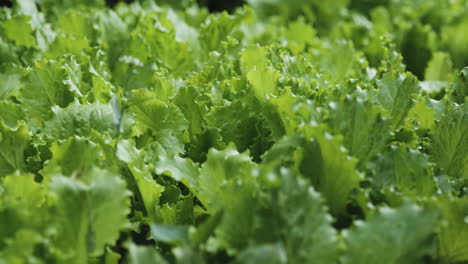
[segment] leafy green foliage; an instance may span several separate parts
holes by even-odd
[[[441,227],[440,232],[439,248],[442,261],[451,262],[463,261],[467,259],[468,250],[466,250],[468,241],[467,236],[468,231],[466,213],[468,209],[468,201],[466,197],[459,199],[451,199],[441,200],[440,203],[441,208],[447,223]]]
[[[18,16],[8,20],[4,22],[3,27],[6,36],[11,40],[15,42],[17,46],[34,47],[35,45],[35,40],[32,34],[33,32],[31,24],[29,23],[30,17],[24,16]]]
[[[12,7],[0,7],[0,264],[19,263],[311,263],[330,264],[363,263],[460,264],[468,262],[468,102],[468,7],[465,0],[334,0],[247,0],[226,12],[210,12],[226,2],[187,0],[176,1],[162,0],[123,1],[109,9],[104,1],[78,0],[14,0]]]
[[[433,142],[434,142],[432,152],[433,157],[438,166],[446,171],[450,175],[456,177],[468,177],[468,151],[466,147],[468,143],[468,108],[466,103],[460,106],[457,106],[441,120],[434,131]]]
[[[56,204],[53,213],[57,216],[53,218],[56,220],[55,227],[58,235],[54,238],[57,244],[56,246],[65,253],[65,258],[71,258],[73,263],[87,263],[87,258],[91,256],[98,256],[102,254],[106,244],[112,245],[119,236],[119,231],[127,225],[127,216],[129,208],[128,192],[126,190],[124,181],[113,174],[102,170],[92,169],[80,175],[81,181],[71,178],[60,176],[56,176],[51,179],[50,187],[52,195],[61,198],[56,200]],[[69,225],[77,227],[73,229],[68,228]]]
[[[18,170],[21,171],[24,166],[24,152],[27,146],[29,137],[29,132],[27,126],[24,124],[22,124],[17,127],[13,129],[6,126],[0,122],[0,175],[6,175]]]
[[[307,142],[307,147],[300,151],[294,153],[296,160],[300,160],[298,165],[301,172],[308,177],[310,177],[312,182],[326,199],[331,211],[335,215],[342,214],[345,210],[348,199],[350,194],[353,189],[358,188],[360,177],[356,169],[356,160],[348,156],[345,148],[342,147],[340,138],[333,136],[319,127],[312,129],[312,133],[307,133],[305,137],[311,137],[315,139],[311,142]]]
[[[347,251],[343,258],[343,263],[373,263],[377,262],[388,263],[419,263],[421,257],[432,251],[432,239],[433,225],[437,219],[437,215],[434,210],[427,209],[423,209],[411,204],[405,204],[401,207],[396,209],[385,208],[381,208],[379,214],[365,223],[359,221],[355,223],[355,227],[344,234],[347,242]],[[376,237],[375,234],[382,234],[382,237]],[[407,236],[408,232],[412,233],[410,237]],[[387,232],[382,230],[389,230]]]
[[[419,89],[416,78],[413,76],[404,77],[397,74],[385,73],[383,78],[377,81],[378,92],[376,94],[374,99],[376,103],[386,110],[393,125],[398,126],[403,120],[412,106],[412,95],[418,93]]]
[[[268,171],[265,176],[265,180],[271,184],[272,180],[276,181],[274,188],[272,185],[270,200],[260,210],[261,213],[260,224],[266,223],[259,229],[262,231],[257,233],[263,236],[258,238],[271,243],[276,240],[280,240],[286,254],[288,261],[297,263],[306,262],[335,263],[337,254],[338,244],[336,232],[331,225],[332,217],[328,214],[321,197],[307,182],[299,178],[292,171],[282,168],[278,172]],[[305,233],[309,234],[306,236],[302,235]]]

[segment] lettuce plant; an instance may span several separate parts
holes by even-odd
[[[363,264],[468,263],[468,3],[464,0],[333,0],[249,0],[229,12],[212,12],[199,1],[128,1],[109,8],[103,0],[13,0],[10,6],[0,7],[0,264],[43,263],[133,263],[276,263]]]

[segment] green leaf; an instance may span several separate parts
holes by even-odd
[[[312,180],[313,185],[323,196],[333,215],[337,215],[344,214],[349,197],[352,190],[359,187],[360,176],[356,170],[356,164],[357,160],[348,156],[347,150],[342,145],[342,137],[338,136],[333,136],[325,131],[323,127],[313,127],[305,134],[314,140],[307,142],[305,146],[297,151],[294,155],[296,165],[302,173]]]
[[[344,215],[348,199],[353,189],[358,188],[361,178],[356,169],[356,164],[357,160],[348,156],[347,151],[342,145],[342,138],[337,136],[333,136],[324,130],[323,126],[318,127],[308,127],[306,133],[306,137],[299,135],[292,137],[287,136],[282,138],[265,153],[263,159],[267,164],[289,166],[293,166],[306,177],[311,180],[315,188],[321,193],[330,209],[331,213],[336,216]]]
[[[226,197],[228,195],[223,195],[223,186],[230,182],[234,183],[239,180],[239,184],[246,184],[253,179],[250,171],[254,165],[249,156],[245,153],[239,153],[233,145],[229,145],[225,150],[217,150],[213,149],[208,153],[207,160],[202,166],[200,172],[200,176],[198,181],[200,194],[199,198],[209,210],[216,210],[221,209],[224,202],[220,197]],[[228,188],[231,186],[226,186],[224,187]]]
[[[447,45],[447,48],[450,53],[456,67],[461,67],[465,66],[468,58],[468,53],[465,48],[468,43],[467,31],[468,25],[468,19],[465,17],[461,17],[457,22],[451,23],[443,27],[441,36],[444,44]]]
[[[191,47],[186,43],[177,40],[176,34],[174,30],[174,26],[167,16],[163,13],[152,12],[141,18],[138,24],[130,35],[129,45],[125,51],[125,55],[135,58],[144,63],[156,57],[159,64],[168,69],[175,75],[182,73],[191,67],[193,67],[192,60],[194,53],[191,53]],[[171,52],[178,49],[177,53]]]
[[[331,81],[339,83],[351,76],[358,76],[362,67],[359,62],[363,58],[360,58],[359,53],[355,50],[352,41],[335,40],[330,43],[324,43],[318,53],[314,54],[315,56],[310,59],[317,62],[317,65],[323,74],[327,75],[327,81],[331,80]],[[326,52],[330,54],[330,56],[320,56],[321,52]]]
[[[290,89],[286,88],[283,94],[277,97],[269,99],[269,104],[266,105],[264,113],[268,122],[269,126],[272,131],[273,136],[278,138],[286,134],[291,136],[295,135],[296,129],[297,131],[298,122],[302,122],[300,118],[296,118],[303,113],[299,113],[302,109],[304,105],[298,102],[298,97],[292,93]],[[313,107],[312,105],[308,105],[303,108]]]
[[[380,209],[379,213],[365,222],[358,220],[352,228],[344,233],[344,237],[346,242],[346,251],[342,258],[342,264],[353,263],[360,263],[365,264],[369,263],[396,264],[400,264],[421,263],[423,257],[432,254],[434,225],[438,217],[437,211],[430,209],[424,209],[408,202],[406,202],[402,207],[395,209],[385,207]]]
[[[387,111],[393,126],[399,126],[406,117],[413,104],[413,96],[419,93],[420,90],[417,79],[412,75],[404,76],[393,73],[385,73],[381,79],[377,81],[378,90],[374,95],[374,101],[380,106]]]
[[[207,241],[211,235],[213,235],[214,231],[219,224],[221,223],[223,215],[223,211],[218,211],[218,212],[211,216],[204,222],[197,227],[196,231],[190,233],[190,239],[195,245],[199,245]]]
[[[40,241],[40,236],[32,230],[23,229],[18,231],[13,239],[8,240],[5,247],[0,251],[0,264],[21,263],[41,263],[41,261],[38,257],[34,256],[34,251]]]
[[[221,106],[211,107],[210,112],[205,115],[206,127],[219,132],[223,143],[228,144],[233,141],[239,150],[243,151],[249,148],[253,151],[257,150],[253,147],[266,138],[264,138],[260,131],[264,128],[263,121],[260,115],[260,109],[254,105],[258,102],[253,96],[247,99],[242,98]]]
[[[150,129],[154,134],[160,133],[164,130],[167,130],[176,135],[180,135],[188,126],[187,121],[177,106],[176,106],[171,103],[160,101],[155,93],[145,89],[141,89],[132,92],[130,103],[132,112],[136,115],[136,122],[139,132],[143,133],[146,129]]]
[[[54,212],[55,227],[57,228],[57,235],[54,240],[55,246],[64,252],[71,263],[87,263],[87,257],[98,256],[104,253],[105,246],[114,244],[116,240],[119,236],[119,232],[128,225],[128,221],[127,216],[129,212],[129,194],[126,189],[125,182],[117,175],[107,171],[96,169],[92,169],[79,176],[81,180],[59,176],[53,177],[50,186],[51,192],[56,196],[56,202]],[[67,228],[72,225],[76,228]]]
[[[331,121],[332,127],[343,135],[343,142],[345,146],[349,151],[352,156],[359,158],[361,163],[364,163],[374,156],[381,152],[390,136],[390,121],[382,117],[382,113],[377,108],[372,105],[370,101],[351,97],[344,100],[339,103],[331,102],[332,110],[332,117]]]
[[[230,15],[226,12],[218,14],[210,14],[205,21],[201,26],[199,39],[206,51],[220,51],[222,41],[226,39],[228,36],[233,34],[235,29],[243,18],[241,15]]]
[[[257,229],[255,232],[256,239],[264,243],[280,242],[283,246],[287,257],[287,263],[310,263],[314,262],[327,264],[336,263],[338,244],[337,235],[335,230],[331,225],[333,219],[329,214],[322,198],[307,181],[299,177],[294,171],[282,167],[278,172],[268,171],[263,172],[264,181],[270,185],[274,186],[270,191],[268,195],[268,200],[257,211]],[[283,254],[281,251],[277,254]]]
[[[120,259],[121,259],[121,255],[115,252],[108,248],[107,247],[105,255],[105,259],[104,263],[107,264],[118,264]]]
[[[104,5],[104,1],[102,0],[96,0],[98,1],[90,0],[80,0],[76,1],[68,0],[61,0],[60,2],[56,3],[55,1],[51,0],[45,0],[41,3],[49,8],[52,7],[58,11],[64,11],[68,9],[75,8],[79,8],[80,6],[99,7],[103,7]]]
[[[130,141],[126,140],[118,143],[116,154],[119,159],[127,163],[127,165],[137,189],[138,194],[142,200],[145,212],[153,220],[156,218],[159,207],[160,198],[165,189],[162,185],[158,184],[152,177],[151,172],[151,168],[143,164],[143,158],[147,153],[143,151],[140,151],[134,147]]]
[[[118,60],[119,56],[122,54],[128,40],[130,38],[128,26],[118,14],[112,10],[100,10],[100,12],[97,12],[94,21],[98,26],[96,34],[97,41],[107,52],[107,61],[111,69],[113,69]]]
[[[3,178],[0,185],[1,194],[0,203],[0,244],[7,241],[4,240],[18,235],[21,230],[42,230],[49,221],[50,216],[48,210],[49,206],[48,201],[48,190],[46,186],[35,181],[35,176],[31,174],[12,174]]]
[[[240,55],[240,62],[244,73],[247,73],[252,70],[256,68],[261,69],[267,68],[268,66],[267,53],[266,47],[256,46],[250,47],[242,51]]]
[[[252,87],[255,94],[260,101],[262,101],[277,93],[276,86],[277,88],[277,82],[280,77],[281,76],[277,70],[270,68],[265,67],[263,68],[255,68],[247,73],[247,78]]]
[[[89,49],[89,41],[86,39],[80,39],[69,37],[63,35],[59,35],[49,46],[49,50],[44,54],[50,58],[55,59],[65,54],[69,54],[78,55],[84,50]]]
[[[172,157],[162,157],[155,165],[155,172],[158,174],[162,174],[170,176],[177,181],[184,183],[191,191],[196,192],[198,183],[199,171],[199,166],[191,160],[187,158],[182,158],[178,156]]]
[[[125,263],[132,264],[148,264],[159,263],[164,264],[168,263],[159,253],[156,249],[156,248],[149,246],[143,246],[137,245],[133,243],[128,243],[127,246],[129,253],[127,256],[126,261]]]
[[[61,142],[56,142],[50,147],[50,151],[52,154],[51,160],[47,161],[42,172],[44,174],[50,174],[55,171],[67,176],[85,171],[93,166],[96,162],[100,154],[100,150],[94,142],[78,136],[74,136]]]
[[[193,224],[196,216],[195,211],[196,207],[194,198],[191,194],[184,196],[181,192],[181,188],[177,185],[169,185],[166,183],[164,191],[161,196],[160,201],[161,205],[158,209],[156,213],[156,222],[160,222],[164,224],[171,225],[184,225]]]
[[[152,219],[157,218],[157,210],[159,210],[159,204],[160,198],[165,189],[164,186],[159,184],[150,177],[151,175],[149,169],[140,169],[131,163],[129,165],[130,172],[131,171],[141,196],[148,216]]]
[[[305,139],[299,135],[297,136],[285,136],[278,140],[271,148],[266,151],[262,157],[263,164],[285,165],[289,165],[294,163],[292,153],[297,149],[307,144]]]
[[[5,72],[7,73],[0,73],[0,99],[6,98],[12,95],[16,95],[16,92],[20,89],[22,85],[21,80],[21,75],[18,73]]]
[[[25,165],[24,152],[28,145],[28,141],[30,140],[30,134],[28,128],[25,124],[21,124],[15,128],[10,128],[6,126],[0,121],[0,177],[14,172],[14,171],[23,169]]]
[[[245,153],[239,153],[233,145],[229,145],[225,150],[210,150],[207,156],[207,161],[202,165],[198,182],[198,193],[197,197],[207,209],[207,210],[213,214],[222,209],[224,212],[223,220],[216,230],[217,237],[221,246],[229,248],[240,248],[244,246],[245,238],[251,235],[253,231],[253,216],[255,200],[255,196],[257,188],[252,172],[254,165],[249,156]]]
[[[287,42],[287,46],[291,52],[295,55],[299,53],[304,50],[307,45],[313,44],[316,33],[313,27],[310,26],[310,24],[305,23],[304,19],[300,17],[298,20],[293,22],[289,24],[287,31],[284,37]]]
[[[176,259],[176,263],[178,264],[193,263],[198,263],[203,264],[207,263],[202,255],[196,250],[187,246],[181,246],[173,248],[172,252]]]
[[[276,89],[278,80],[281,76],[279,72],[271,67],[269,67],[269,62],[266,57],[266,48],[258,46],[254,46],[242,51],[240,61],[243,70],[246,75],[247,79],[251,85],[255,94],[260,101],[267,99],[272,95],[277,93]]]
[[[259,245],[254,247],[247,248],[245,251],[240,252],[234,263],[252,264],[259,263],[283,264],[287,263],[287,259],[285,251],[281,244],[267,244],[263,245]]]
[[[63,80],[63,83],[68,86],[69,90],[73,93],[74,96],[78,98],[82,98],[84,93],[86,92],[84,88],[82,87],[86,85],[83,85],[82,81],[83,77],[83,73],[81,70],[81,66],[77,60],[74,56],[67,56],[63,67],[67,76],[65,80]]]
[[[451,95],[452,95],[455,102],[461,104],[467,101],[468,93],[468,67],[464,67],[460,72],[457,77],[456,81],[452,84],[451,89]]]
[[[438,81],[450,81],[452,78],[452,62],[448,53],[438,52],[434,53],[432,58],[429,62],[425,71],[425,80]]]
[[[385,188],[387,186],[392,185],[403,191],[416,191],[418,195],[423,196],[432,194],[435,188],[433,180],[433,173],[431,169],[431,165],[427,156],[416,150],[411,149],[405,145],[392,145],[377,158],[376,164],[377,163],[373,178],[373,183],[377,185],[379,189]]]
[[[433,161],[437,164],[438,167],[444,169],[449,176],[466,178],[468,175],[468,104],[465,104],[457,106],[446,114],[445,116],[437,125],[432,136],[433,143],[431,152]]]
[[[130,171],[136,186],[138,193],[141,197],[146,214],[152,219],[156,218],[159,207],[159,202],[161,195],[165,189],[165,187],[155,182],[151,176],[150,168],[141,163],[142,159],[140,158],[146,153],[138,151],[129,141],[123,141],[119,143],[117,150],[117,155],[121,160],[126,162]]]
[[[151,227],[152,236],[155,240],[170,244],[174,244],[183,243],[188,241],[188,227],[186,226],[163,225],[162,225],[154,224]]]
[[[439,233],[439,250],[441,259],[447,263],[456,263],[466,261],[468,260],[468,198],[464,197],[465,198],[442,199],[438,202],[439,207],[441,208],[442,214],[446,222],[441,226]]]
[[[202,102],[199,102],[197,99],[201,97],[201,93],[195,88],[190,86],[180,88],[175,98],[175,102],[180,109],[184,115],[188,122],[189,130],[192,137],[199,134],[203,133],[203,115],[205,114],[206,110]]]
[[[416,123],[420,129],[428,129],[432,130],[435,127],[436,113],[429,105],[430,101],[431,100],[427,97],[421,97],[411,110],[409,111],[408,115],[409,119]]]
[[[75,135],[89,137],[92,131],[97,131],[101,133],[107,133],[112,134],[117,129],[114,122],[112,108],[109,104],[102,104],[98,103],[90,104],[78,104],[74,103],[65,108],[59,108],[57,107],[53,108],[53,115],[49,120],[45,122],[44,129],[44,134],[60,139],[66,139]]]
[[[20,100],[25,111],[35,126],[41,127],[43,121],[48,119],[50,116],[52,107],[57,106],[64,107],[71,102],[71,95],[63,82],[65,78],[65,73],[61,61],[49,60],[44,59],[35,63],[27,77],[27,85],[21,90],[22,96]]]
[[[59,14],[57,25],[59,30],[63,33],[68,34],[72,34],[75,38],[79,39],[83,39],[87,38],[87,39],[91,40],[93,36],[93,31],[91,20],[88,14],[81,12],[77,10],[71,9]]]
[[[8,101],[4,100],[6,101],[0,101],[0,111],[3,115],[0,115],[0,123],[4,122],[5,126],[12,128],[17,127],[20,122],[20,120],[24,120],[24,115],[20,104],[16,104],[12,102]]]
[[[29,216],[31,216],[30,213],[40,208],[45,205],[46,197],[46,190],[44,185],[39,183],[34,180],[34,175],[30,174],[12,174],[3,178],[2,187],[4,188],[2,202],[4,206],[18,209]],[[23,219],[26,220],[27,218]]]
[[[16,45],[27,47],[36,47],[36,41],[33,35],[33,31],[32,27],[30,23],[31,17],[27,16],[16,16],[12,18],[3,22],[2,23],[2,27],[5,33],[8,38],[16,43]]]

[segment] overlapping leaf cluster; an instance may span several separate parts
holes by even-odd
[[[468,263],[468,66],[468,3],[464,0],[333,0],[251,0],[231,13],[211,13],[191,1],[137,1],[110,9],[100,0],[15,0],[12,8],[0,8],[0,263],[6,263],[350,263]]]

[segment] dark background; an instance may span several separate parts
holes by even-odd
[[[200,5],[202,6],[206,6],[210,11],[211,12],[218,12],[226,10],[228,11],[232,11],[238,6],[244,5],[245,1],[243,0],[215,0],[197,0]]]
[[[232,12],[237,6],[241,6],[246,1],[242,0],[197,0],[200,6],[204,6],[208,8],[210,12],[220,12],[225,10],[229,12]],[[136,0],[105,0],[108,7],[113,7],[119,2],[123,2],[130,3]],[[0,7],[4,6],[8,7],[12,7],[13,3],[12,4],[12,0],[0,0]]]
[[[204,6],[208,8],[210,12],[218,12],[223,11],[225,10],[230,12],[234,10],[237,6],[239,6],[243,5],[245,1],[243,0],[197,0],[197,1],[200,6]],[[134,1],[135,0],[106,0],[106,4],[111,7],[115,6],[118,2],[123,2],[130,3]]]
[[[0,0],[0,7],[6,7],[4,6],[8,7],[12,7],[12,5],[13,5],[11,0]]]

